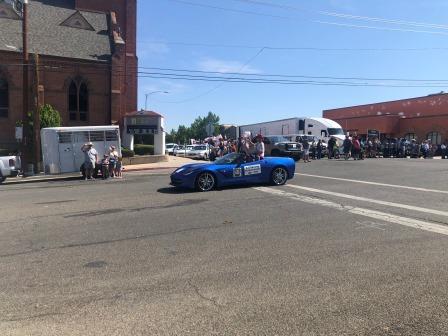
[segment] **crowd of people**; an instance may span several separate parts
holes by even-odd
[[[210,160],[213,161],[218,158],[230,153],[244,153],[248,158],[251,157],[255,160],[262,160],[265,156],[265,146],[262,135],[257,135],[253,140],[248,136],[240,136],[237,140],[233,139],[226,139],[222,136],[212,137],[205,140],[205,143],[209,145],[210,151]]]
[[[338,142],[335,138],[331,138],[326,145],[327,151],[327,155],[329,159],[339,159],[342,155],[345,160],[352,158],[355,160],[362,160],[365,158],[377,158],[381,157],[386,158],[430,158],[439,155],[444,159],[448,159],[448,143],[445,142],[440,145],[433,144],[429,139],[419,143],[416,139],[408,140],[404,138],[399,139],[393,138],[386,138],[381,141],[377,138],[372,138],[366,139],[355,135],[351,137],[347,135],[340,146]],[[311,144],[311,151],[313,159],[318,159],[322,158],[322,152],[325,148],[325,141],[320,140]]]
[[[405,139],[387,138],[381,140],[376,137],[365,139],[367,138],[354,135],[351,136],[347,135],[343,141],[332,137],[327,141],[315,138],[311,139],[306,136],[299,136],[295,139],[303,152],[302,159],[305,163],[324,158],[333,159],[343,158],[346,160],[352,159],[357,160],[363,160],[366,158],[404,158],[408,157],[413,158],[430,158],[436,155],[441,155],[443,159],[448,159],[448,141],[438,146],[434,144],[429,140],[425,140],[419,143],[416,139],[409,140]],[[259,134],[253,138],[247,135],[239,137],[238,139],[226,139],[221,136],[211,137],[201,142],[208,145],[210,149],[210,160],[214,160],[227,154],[237,152],[244,153],[248,156],[252,156],[257,159],[264,158],[265,154],[265,146],[263,142],[263,136]]]
[[[85,180],[93,180],[96,173],[98,166],[101,172],[102,179],[115,178],[122,178],[122,157],[117,150],[115,146],[110,146],[107,153],[101,159],[98,157],[98,153],[94,147],[92,142],[87,142],[89,143],[84,144],[81,149],[84,154],[84,162]]]

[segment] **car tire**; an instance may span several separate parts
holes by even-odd
[[[285,184],[288,178],[288,174],[287,170],[283,167],[277,167],[273,169],[271,173],[271,184],[274,185],[280,186]]]
[[[196,180],[196,189],[201,192],[207,192],[213,190],[216,186],[216,179],[214,175],[212,173],[208,172],[204,172],[199,174]]]
[[[5,177],[0,174],[0,184],[4,182],[6,179],[6,177]]]

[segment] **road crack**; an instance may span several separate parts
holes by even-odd
[[[206,296],[202,294],[197,286],[189,280],[187,281],[190,287],[193,288],[194,291],[197,296],[203,300],[212,303],[215,307],[219,308],[223,308],[225,306],[218,303],[215,298],[211,298]]]

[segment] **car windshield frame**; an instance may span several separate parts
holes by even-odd
[[[328,128],[328,132],[329,136],[344,135],[344,132],[342,128]]]
[[[233,164],[237,164],[238,163],[238,159],[241,159],[243,156],[243,154],[239,153],[230,153],[218,159],[214,162],[214,164],[219,165]]]

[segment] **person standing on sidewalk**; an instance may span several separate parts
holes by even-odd
[[[307,163],[311,162],[309,158],[309,153],[310,145],[307,139],[305,137],[302,142],[303,150],[304,151],[303,156],[304,162]]]
[[[323,147],[322,140],[320,140],[317,142],[316,149],[316,159],[319,160],[322,158],[322,153]]]
[[[358,160],[362,157],[360,157],[361,149],[361,145],[359,140],[358,137],[353,137],[353,140],[352,144],[353,148],[352,151],[354,160]]]
[[[84,153],[85,180],[90,179],[94,179],[93,176],[94,170],[98,161],[98,155],[97,151],[93,148],[93,144],[94,143],[91,142],[84,144],[81,149]]]
[[[447,141],[445,141],[445,142],[441,144],[441,151],[442,159],[448,159],[448,152]]]
[[[328,152],[328,159],[332,159],[335,153],[334,152],[334,148],[336,144],[336,141],[334,137],[331,137],[329,141],[328,142],[328,148],[327,146]]]
[[[119,154],[118,153],[115,146],[112,145],[109,149],[109,154],[108,152],[109,158],[109,176],[111,177],[115,177],[116,166]]]
[[[345,160],[347,160],[349,159],[352,147],[352,141],[350,140],[348,135],[347,134],[343,143],[343,148]]]

